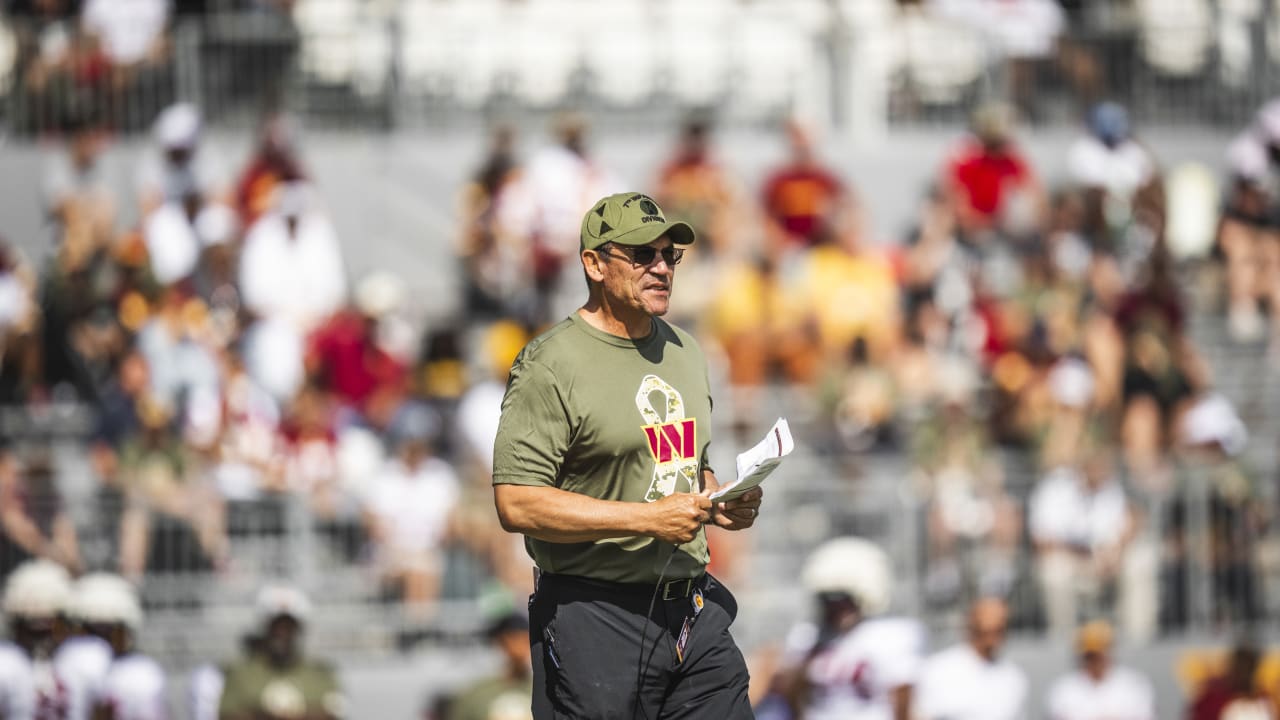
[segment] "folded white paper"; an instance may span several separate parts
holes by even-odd
[[[751,489],[760,485],[778,466],[783,458],[794,449],[794,443],[787,420],[780,417],[773,427],[758,444],[737,456],[737,477],[733,482],[723,485],[709,497],[712,501],[722,502],[735,499]]]

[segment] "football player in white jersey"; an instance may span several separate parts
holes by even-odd
[[[88,720],[92,717],[94,700],[98,694],[112,662],[114,653],[105,637],[101,604],[97,600],[96,586],[100,585],[101,574],[91,574],[83,577],[75,583],[66,613],[67,618],[74,632],[60,644],[53,657],[55,673],[66,689],[69,698],[67,720]]]
[[[218,720],[220,700],[225,682],[225,672],[223,668],[213,663],[205,663],[194,669],[188,677],[187,707],[189,720]]]
[[[166,720],[169,714],[165,673],[157,662],[135,650],[135,638],[143,619],[141,606],[133,586],[122,577],[103,574],[94,577],[92,586],[88,588],[89,606],[80,612],[91,617],[85,624],[107,641],[114,656],[94,700],[94,720]]]
[[[62,613],[71,595],[71,580],[65,569],[51,561],[35,560],[23,564],[12,572],[6,584],[3,599],[0,603],[8,622],[10,642],[0,642],[0,718],[7,720],[61,720],[66,717],[68,699],[65,688],[56,678],[51,659],[65,630]]]
[[[790,681],[785,683],[792,707],[807,720],[909,720],[912,689],[923,658],[925,632],[915,620],[883,616],[891,601],[892,581],[889,558],[879,547],[861,538],[847,537],[824,542],[808,559],[802,571],[802,584],[818,601],[819,622],[802,624],[793,629],[788,637],[785,663],[792,668]]]

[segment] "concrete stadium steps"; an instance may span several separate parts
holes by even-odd
[[[1241,342],[1231,338],[1224,315],[1211,308],[1198,308],[1190,322],[1190,333],[1193,342],[1211,369],[1212,387],[1230,400],[1236,407],[1249,432],[1249,442],[1244,455],[1246,462],[1255,473],[1271,473],[1280,459],[1277,444],[1280,439],[1280,359],[1265,341]]]
[[[328,603],[315,605],[306,624],[305,642],[309,652],[320,657],[342,658],[344,662],[371,662],[379,659],[411,653],[425,641],[436,647],[471,648],[481,643],[485,620],[475,601],[447,601],[439,604],[428,618],[411,617],[398,606],[361,603]],[[149,613],[138,643],[143,651],[164,659],[167,668],[176,673],[188,670],[204,662],[219,662],[234,658],[240,653],[244,637],[260,628],[260,619],[251,604],[239,603],[206,607],[198,610],[182,609]]]

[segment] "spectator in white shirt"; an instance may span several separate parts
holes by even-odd
[[[310,187],[303,183],[293,183],[282,188],[276,209],[259,219],[248,231],[240,267],[240,285],[245,306],[261,318],[284,320],[304,337],[343,305],[346,299],[347,287],[344,264],[335,229],[330,221],[316,206]]]
[[[59,231],[88,233],[87,240],[92,247],[101,247],[111,241],[116,218],[116,201],[115,192],[100,163],[105,147],[105,134],[90,117],[86,115],[71,119],[67,132],[69,136],[66,148],[50,157],[44,172],[43,185],[44,198],[50,217],[57,222]],[[61,240],[61,233],[54,239]]]
[[[1155,223],[1163,218],[1164,191],[1156,158],[1144,145],[1134,138],[1127,110],[1116,102],[1104,102],[1091,109],[1088,119],[1088,134],[1076,140],[1068,150],[1067,163],[1072,182],[1082,190],[1084,203],[1084,233],[1098,243],[1115,248],[1127,277],[1132,277],[1151,252],[1150,239]]]
[[[5,348],[8,337],[11,332],[14,336],[29,332],[35,325],[36,317],[36,303],[34,274],[17,250],[0,237],[0,349]]]
[[[1068,151],[1067,162],[1072,181],[1081,187],[1101,189],[1120,201],[1128,202],[1133,195],[1156,178],[1156,161],[1148,149],[1133,138],[1127,109],[1117,103],[1107,102],[1096,106],[1089,112],[1088,133],[1074,142]]]
[[[456,464],[461,473],[486,485],[491,482],[492,464],[502,400],[509,371],[516,356],[529,338],[527,331],[515,322],[504,320],[493,324],[484,333],[479,364],[483,366],[485,375],[471,384],[460,400],[454,416],[460,445]],[[486,557],[498,579],[512,591],[532,591],[532,564],[524,545],[523,536],[504,532],[493,513],[486,513],[482,532],[468,531],[468,537],[483,542]]]
[[[1080,662],[1080,667],[1057,679],[1048,691],[1047,716],[1050,720],[1154,720],[1156,715],[1153,691],[1149,680],[1139,672],[1113,664],[1111,656],[1113,633],[1110,625],[1102,621],[1095,621],[1082,626],[1077,634],[1077,649]]]
[[[1043,592],[1046,618],[1050,632],[1065,638],[1078,623],[1081,604],[1092,603],[1096,612],[1103,609],[1116,587],[1116,581],[1132,578],[1121,578],[1130,544],[1135,534],[1136,521],[1125,492],[1116,476],[1110,450],[1094,449],[1080,466],[1066,466],[1051,471],[1040,483],[1030,498],[1029,522],[1031,535],[1036,548],[1038,573]]]
[[[578,273],[576,262],[565,262],[577,253],[582,215],[596,198],[626,189],[620,178],[591,155],[587,146],[588,126],[582,117],[570,114],[558,117],[553,128],[557,141],[533,154],[518,188],[514,188],[513,206],[506,208],[501,222],[505,225],[524,228],[531,252],[540,320],[564,315],[556,309],[563,299],[557,296],[561,286],[577,288],[562,281],[564,275]]]
[[[164,202],[183,202],[189,194],[199,195],[201,205],[216,201],[225,203],[228,198],[226,173],[214,154],[202,147],[202,118],[198,109],[190,103],[179,103],[166,108],[157,118],[153,127],[154,146],[148,150],[138,167],[136,180],[140,211],[144,218]]]
[[[168,407],[181,411],[185,416],[187,398],[207,392],[216,394],[221,381],[216,353],[205,340],[207,327],[202,304],[178,285],[164,291],[151,318],[139,329],[136,340],[137,346],[151,370],[151,391],[154,397]]]
[[[927,5],[939,12],[968,24],[988,38],[992,50],[1001,54],[1008,65],[1004,69],[1012,99],[1022,110],[1029,110],[1035,95],[1036,84],[1056,49],[1058,39],[1063,33],[1066,18],[1061,5],[1053,0],[934,0]]]
[[[195,271],[201,250],[201,244],[196,234],[195,219],[199,211],[200,199],[198,195],[192,194],[180,202],[166,202],[148,214],[143,222],[143,238],[147,248],[149,262],[152,274],[161,285],[171,285],[188,277]]]
[[[1267,336],[1268,324],[1258,306],[1264,304],[1271,307],[1271,338],[1280,340],[1280,314],[1273,310],[1280,305],[1280,271],[1274,258],[1280,232],[1276,225],[1276,211],[1280,204],[1278,174],[1280,169],[1280,99],[1275,99],[1260,108],[1253,123],[1233,139],[1227,148],[1226,161],[1228,175],[1221,221],[1216,242],[1223,255],[1227,294],[1228,326],[1236,341],[1257,341]]]
[[[1005,637],[1009,611],[1003,600],[996,598],[982,598],[971,606],[968,618],[968,640],[932,655],[925,663],[915,690],[915,707],[919,720],[1015,720],[1024,716],[1028,684],[1025,673],[1018,667],[999,656]]]
[[[438,433],[438,420],[424,406],[404,408],[392,425],[390,431],[396,446],[396,456],[387,466],[370,491],[366,512],[367,522],[384,578],[400,587],[409,612],[422,619],[438,594],[443,564],[442,546],[449,533],[460,494],[460,483],[451,466],[431,453],[431,441]]]

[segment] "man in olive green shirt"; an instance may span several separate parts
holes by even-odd
[[[488,630],[488,636],[503,654],[504,666],[501,674],[482,680],[460,692],[449,704],[446,720],[529,720],[532,689],[528,620],[518,612],[512,612],[494,622]]]
[[[758,487],[736,500],[713,504],[708,496],[719,486],[707,462],[711,406],[706,360],[693,337],[659,319],[669,309],[675,266],[695,235],[687,223],[667,221],[657,203],[641,193],[624,193],[603,198],[584,214],[581,232],[581,260],[588,285],[588,299],[581,309],[526,345],[514,363],[503,403],[494,461],[495,504],[504,529],[525,534],[527,547],[541,573],[530,607],[535,718],[750,717],[745,664],[727,629],[737,610],[731,594],[704,570],[709,560],[704,522],[737,531],[752,526],[762,499]]]
[[[333,668],[326,663],[304,658],[301,649],[300,636],[310,608],[308,599],[297,589],[281,586],[263,588],[258,599],[258,609],[263,625],[263,636],[255,652],[228,668],[219,707],[219,720],[341,720],[345,713],[345,704]]]

